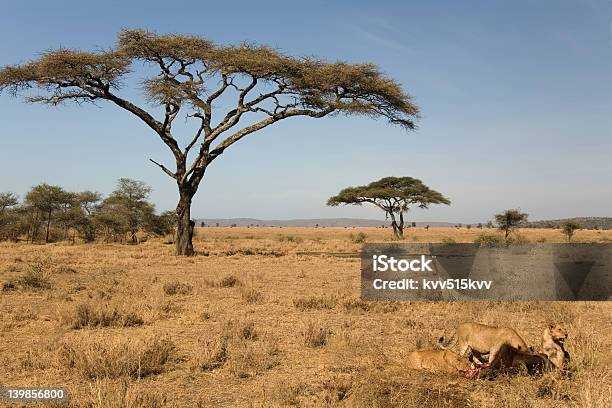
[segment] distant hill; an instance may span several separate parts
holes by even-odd
[[[525,228],[557,228],[562,222],[570,220],[575,222],[585,229],[612,229],[612,217],[577,217],[573,218],[548,220],[533,221],[525,224]]]
[[[230,218],[228,219],[196,219],[196,226],[201,227],[203,222],[207,226],[221,226],[225,227],[234,225],[243,227],[248,226],[302,227],[313,227],[317,226],[324,227],[379,227],[382,225],[388,226],[390,221],[368,219],[346,218],[301,219],[281,220],[266,220],[250,218]],[[432,227],[451,227],[456,224],[444,222],[416,222],[417,226],[424,226],[429,225]],[[407,226],[412,224],[408,221]]]

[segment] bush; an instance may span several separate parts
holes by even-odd
[[[354,298],[352,299],[347,299],[343,304],[344,308],[348,311],[354,311],[358,310],[362,311],[367,312],[370,310],[370,303],[369,303],[358,298]]]
[[[337,302],[337,298],[333,296],[313,296],[309,297],[305,297],[299,298],[293,300],[294,307],[302,311],[312,309],[316,310],[325,309],[332,309],[336,306]]]
[[[263,293],[251,287],[252,288],[246,288],[241,291],[241,295],[243,300],[248,304],[255,304],[260,302],[263,298]]]
[[[482,246],[491,246],[498,245],[504,243],[504,238],[498,235],[487,233],[483,233],[479,235],[478,235],[476,239],[473,242]]]
[[[17,285],[15,282],[11,281],[7,281],[2,284],[2,291],[6,292],[11,291],[13,291],[17,289]]]
[[[163,286],[163,290],[166,295],[178,295],[176,294],[186,295],[191,293],[193,288],[191,285],[177,281],[170,282],[166,282]]]
[[[222,336],[222,337],[214,339],[208,339],[204,341],[203,348],[199,354],[195,364],[196,368],[203,371],[211,371],[221,367],[224,365],[228,358],[227,344],[228,342],[226,338]]]
[[[287,235],[287,236],[282,235],[279,237],[279,241],[282,242],[301,243],[303,242],[303,238],[291,235]]]
[[[236,286],[241,285],[241,281],[236,277],[233,275],[229,275],[225,277],[218,283],[218,286],[223,287],[232,287]]]
[[[353,243],[360,244],[366,242],[367,236],[365,233],[361,232],[360,232],[355,235],[354,234],[350,234],[350,239]]]
[[[48,289],[52,286],[48,278],[48,274],[43,271],[35,269],[31,269],[19,277],[17,283],[22,287],[26,289],[40,290],[44,289]]]
[[[50,258],[44,257],[36,258],[33,261],[26,264],[27,270],[15,281],[10,283],[13,285],[17,285],[24,289],[38,290],[51,288],[51,283],[49,279],[49,272],[52,263]],[[13,267],[13,271],[23,270],[23,267]]]

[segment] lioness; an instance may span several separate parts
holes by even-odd
[[[544,331],[542,337],[542,346],[543,352],[558,369],[565,369],[569,363],[570,358],[569,354],[564,347],[564,343],[568,336],[565,328],[558,324],[550,324]]]
[[[495,359],[501,347],[505,344],[511,346],[520,351],[527,351],[528,347],[525,342],[521,337],[514,329],[507,327],[496,327],[472,322],[468,322],[458,326],[454,340],[451,344],[444,346],[444,337],[441,337],[438,342],[439,346],[447,350],[457,344],[460,355],[465,355],[470,349],[478,355],[489,353],[488,361],[491,362]]]
[[[407,358],[409,367],[416,369],[424,369],[432,371],[440,371],[450,373],[455,373],[459,372],[466,373],[472,368],[469,360],[465,357],[463,357],[456,353],[448,350],[419,350],[409,353]]]

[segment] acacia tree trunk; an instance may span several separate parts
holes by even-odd
[[[51,222],[52,210],[49,210],[48,214],[46,230],[46,234],[45,243],[49,243],[50,227]]]
[[[393,212],[389,212],[390,217],[392,221],[391,225],[393,229],[394,235],[396,239],[402,240],[404,239],[403,232],[403,217],[400,212],[400,223],[398,224],[396,220],[395,215]]]
[[[187,189],[179,187],[180,199],[176,209],[177,219],[176,254],[177,255],[190,256],[194,255],[192,240],[195,223],[191,220],[190,213],[192,199],[193,195],[192,192]]]

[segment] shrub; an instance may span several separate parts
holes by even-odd
[[[255,304],[260,302],[263,298],[263,293],[259,291],[254,288],[250,287],[251,288],[246,288],[241,291],[241,295],[243,300],[248,304]]]
[[[483,233],[479,235],[478,235],[474,241],[474,243],[478,244],[482,246],[490,246],[502,244],[504,242],[504,238],[498,235],[487,233]]]
[[[75,274],[79,272],[74,268],[69,266],[63,265],[61,265],[55,268],[55,272],[59,274]]]
[[[282,242],[301,243],[303,242],[303,238],[294,236],[292,235],[282,235],[279,237],[279,241]]]
[[[25,289],[39,290],[44,289],[49,289],[51,285],[49,278],[49,270],[51,266],[51,262],[50,258],[44,257],[40,257],[27,264],[27,270],[17,279],[16,283],[20,286]]]
[[[18,279],[17,283],[22,287],[28,289],[40,290],[41,289],[49,289],[51,286],[47,273],[43,271],[35,269],[31,269],[26,272],[20,277]]]
[[[205,340],[202,348],[195,363],[196,368],[203,371],[210,371],[222,367],[228,359],[227,345],[228,341],[225,337],[221,336],[220,338],[210,339]]]
[[[293,300],[293,305],[298,309],[302,311],[312,309],[316,310],[325,309],[332,309],[336,306],[337,302],[337,298],[333,296],[312,296],[310,297],[306,297],[298,298]]]
[[[8,282],[3,282],[2,287],[2,291],[6,292],[9,291],[13,291],[17,289],[17,284],[13,281],[6,281]]]
[[[353,243],[360,244],[366,242],[367,236],[365,233],[361,232],[360,232],[355,235],[354,234],[350,234],[350,239]]]
[[[366,312],[370,310],[370,305],[369,303],[362,300],[362,299],[357,298],[355,299],[350,299],[346,300],[343,304],[344,308],[348,311],[352,311],[359,310]]]
[[[233,275],[229,275],[220,280],[219,284],[218,282],[218,286],[223,287],[232,287],[236,286],[241,285],[241,281],[236,277]]]
[[[176,294],[186,295],[191,293],[193,289],[191,285],[177,281],[170,282],[166,282],[163,286],[163,290],[166,295],[178,295]]]
[[[228,340],[256,340],[258,336],[254,323],[250,321],[244,321],[228,320],[225,324],[223,328],[222,337]]]

